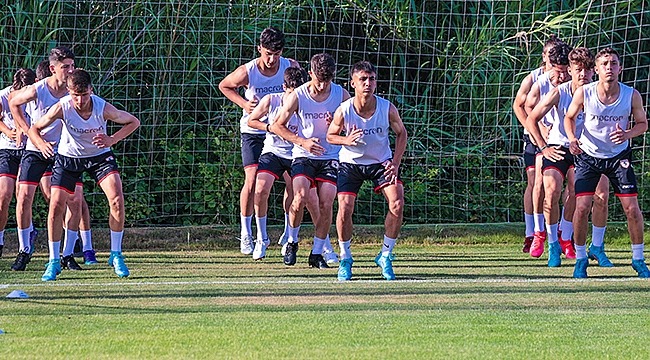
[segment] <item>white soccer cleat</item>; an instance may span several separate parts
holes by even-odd
[[[270,242],[268,239],[260,240],[258,239],[255,243],[255,245],[252,256],[253,260],[259,260],[263,259],[266,255],[266,251],[268,246],[269,246]]]
[[[339,263],[339,259],[336,253],[332,251],[330,251],[324,250],[323,254],[322,254],[325,260],[328,265],[335,265]]]
[[[240,249],[241,253],[245,255],[249,255],[253,254],[254,248],[254,238],[251,236],[246,236],[240,239]]]

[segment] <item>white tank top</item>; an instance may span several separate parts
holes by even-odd
[[[281,56],[278,70],[275,75],[268,77],[262,74],[257,67],[257,62],[259,58],[252,60],[245,64],[248,77],[248,86],[244,93],[244,98],[249,101],[256,97],[259,101],[267,94],[283,92],[284,72],[291,64],[289,60]],[[264,131],[252,128],[248,126],[248,121],[249,115],[243,110],[243,115],[240,121],[240,129],[241,133],[256,134],[264,134]]]
[[[537,78],[536,84],[538,84],[540,92],[539,97],[539,102],[541,102],[544,98],[555,86],[551,82],[548,73],[544,73]],[[559,120],[557,110],[554,106],[550,111],[546,113],[542,120],[544,125],[548,127],[551,126],[557,126],[555,125]]]
[[[63,112],[63,125],[59,146],[58,153],[64,156],[76,158],[84,158],[96,156],[106,152],[110,151],[110,148],[99,148],[91,142],[93,138],[96,134],[106,134],[106,122],[103,116],[105,105],[105,100],[95,95],[91,95],[93,106],[91,116],[87,119],[83,119],[73,107],[72,99],[69,95],[61,99],[61,103]]]
[[[279,157],[286,159],[292,159],[292,151],[294,144],[275,134],[267,132],[262,151],[262,154],[267,153],[272,153]],[[283,93],[275,93],[264,96],[270,99],[268,113],[266,118],[268,124],[273,124],[282,106],[282,101]],[[293,114],[287,124],[287,128],[296,135],[297,132],[297,118],[295,114]]]
[[[0,90],[0,98],[2,102],[2,111],[1,115],[3,123],[10,129],[14,129],[16,128],[13,117],[10,111],[8,101],[9,95],[12,90],[12,86]],[[16,150],[24,148],[24,143],[20,148],[16,146],[16,142],[5,134],[0,132],[0,149],[5,149]],[[21,107],[29,125],[29,118],[25,112],[25,105],[22,105]]]
[[[376,95],[376,108],[374,113],[369,119],[363,118],[357,114],[353,104],[354,97],[343,102],[340,106],[344,120],[344,128],[346,133],[351,132],[354,128],[363,129],[363,134],[360,138],[357,146],[350,146],[342,145],[339,154],[339,162],[363,165],[368,165],[382,163],[387,160],[392,158],[392,152],[390,148],[389,134],[389,118],[390,102]]]
[[[540,76],[544,73],[542,67],[540,67],[530,72],[531,80],[531,84],[534,84]],[[525,135],[529,135],[529,134],[528,130],[524,127],[524,133]]]
[[[322,160],[329,160],[338,159],[338,154],[341,146],[329,144],[326,139],[327,132],[329,125],[327,121],[327,113],[329,112],[332,116],[343,100],[343,90],[341,86],[331,82],[329,98],[321,102],[316,102],[309,93],[309,83],[302,85],[295,90],[299,103],[297,115],[298,127],[298,136],[305,138],[319,138],[319,145],[325,148],[325,152],[319,156],[310,153],[300,146],[293,146],[293,158],[304,157]]]
[[[567,136],[564,124],[564,118],[572,101],[573,95],[571,86],[571,82],[567,82],[558,86],[557,89],[559,94],[559,98],[557,107],[558,121],[554,124],[549,133],[548,144],[556,145],[560,145],[565,147],[569,147],[569,140]],[[584,120],[584,113],[580,112],[576,119],[576,127],[575,132],[576,138],[579,138],[582,131]]]
[[[52,94],[47,86],[47,78],[37,82],[33,85],[36,91],[36,99],[28,103],[25,110],[31,119],[32,124],[36,123],[42,116],[46,114],[49,109],[61,99],[52,95]],[[56,153],[58,141],[60,140],[62,124],[59,118],[46,128],[41,130],[41,135],[46,142],[54,143],[53,147]],[[28,138],[25,149],[32,151],[40,151]]]
[[[597,82],[583,85],[584,93],[584,122],[583,131],[580,138],[581,148],[586,153],[591,156],[598,158],[612,158],[628,148],[630,144],[629,141],[616,145],[610,139],[610,135],[616,128],[617,122],[623,130],[628,129],[631,114],[633,89],[619,82],[620,90],[618,99],[610,105],[605,105],[599,100],[597,92]]]

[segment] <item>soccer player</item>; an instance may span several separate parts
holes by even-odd
[[[387,280],[394,280],[395,276],[392,266],[392,252],[402,224],[403,215],[404,193],[403,185],[399,177],[399,168],[406,147],[407,133],[396,107],[387,100],[375,95],[377,80],[375,67],[367,61],[362,61],[352,65],[350,85],[354,88],[354,97],[342,103],[335,113],[327,135],[327,141],[340,146],[337,185],[339,207],[336,222],[341,258],[338,271],[338,280],[342,281],[351,280],[353,259],[350,249],[353,225],[352,219],[357,193],[365,180],[372,181],[376,193],[382,192],[388,203],[389,210],[385,220],[385,234],[382,248],[374,262],[381,268],[383,277]],[[391,152],[389,137],[389,128],[395,133],[395,154]]]
[[[565,254],[567,258],[576,258],[571,239],[573,233],[572,220],[575,207],[574,176],[574,157],[569,151],[569,142],[564,127],[564,117],[572,99],[572,95],[579,87],[591,82],[594,72],[594,56],[587,48],[581,47],[573,50],[568,54],[569,64],[568,71],[571,77],[571,81],[562,84],[553,89],[537,104],[532,112],[528,115],[527,124],[530,134],[541,148],[543,156],[543,177],[545,198],[544,205],[544,212],[549,242],[549,252],[548,267],[557,267],[561,265],[561,253]],[[599,227],[604,229],[607,217],[607,203],[609,184],[607,177],[602,176],[596,189],[597,195],[594,199],[595,211],[592,211],[594,225],[593,234],[600,234]],[[553,118],[547,141],[542,135],[538,124],[553,108],[558,116]],[[563,216],[569,220],[563,222],[563,228],[558,231],[558,223],[560,215],[559,202],[565,178],[567,182],[566,188],[569,196],[564,202],[565,208]],[[612,265],[603,250],[598,255],[599,264],[604,267]],[[576,125],[578,134],[581,130],[583,117],[581,114]],[[555,234],[561,234],[559,239]],[[600,243],[602,249],[602,236]]]
[[[313,247],[308,261],[309,265],[320,269],[329,267],[322,254],[325,244],[330,242],[329,234],[332,218],[332,209],[336,191],[339,146],[330,144],[326,140],[328,127],[333,113],[342,102],[350,98],[349,93],[339,85],[332,83],[336,70],[336,63],[330,54],[321,53],[313,56],[310,62],[310,81],[303,85],[287,96],[275,121],[270,127],[270,131],[295,144],[292,151],[293,158],[291,174],[293,179],[294,197],[290,211],[289,224],[289,237],[284,259],[284,264],[290,266],[295,265],[299,239],[298,235],[310,189],[316,186],[319,203],[319,216],[316,222]],[[297,115],[297,132],[291,131],[287,125],[293,114]]]
[[[650,273],[644,260],[643,216],[638,203],[638,192],[636,180],[631,161],[631,139],[644,134],[648,127],[646,114],[640,93],[633,88],[619,82],[618,78],[622,68],[619,55],[613,48],[606,48],[597,53],[595,63],[599,81],[577,88],[565,117],[565,126],[570,145],[570,152],[575,155],[575,175],[576,209],[574,215],[574,237],[576,249],[576,261],[573,278],[586,278],[588,264],[586,244],[587,223],[593,195],[602,174],[608,177],[616,195],[619,199],[626,215],[632,250],[632,266],[640,278],[650,278]],[[576,130],[576,122],[581,111],[584,112],[584,124],[580,135]]]
[[[220,82],[219,89],[228,99],[243,109],[243,115],[240,121],[242,156],[245,176],[245,180],[240,193],[240,217],[241,223],[240,252],[246,255],[252,255],[254,248],[254,238],[252,232],[252,218],[254,210],[254,195],[256,174],[259,160],[265,139],[265,131],[252,128],[248,126],[248,117],[261,98],[268,94],[282,92],[284,71],[291,66],[299,67],[298,63],[293,60],[281,57],[285,44],[285,37],[283,33],[275,28],[269,27],[264,30],[260,37],[260,43],[257,48],[260,56],[239,67]],[[238,93],[241,86],[246,88],[243,97]]]
[[[522,252],[529,253],[535,232],[541,232],[544,228],[544,218],[542,213],[543,201],[543,185],[541,175],[541,158],[538,159],[539,149],[530,137],[525,125],[527,114],[525,106],[527,96],[533,85],[542,74],[552,68],[552,64],[548,61],[548,51],[555,45],[561,42],[554,34],[543,46],[542,57],[543,61],[542,66],[530,72],[521,83],[513,103],[513,111],[516,117],[524,129],[524,148],[523,155],[527,180],[527,185],[523,196],[524,216],[526,226],[525,233],[525,237]],[[534,207],[540,212],[534,211]]]
[[[92,176],[105,193],[110,207],[109,225],[111,232],[111,252],[108,262],[119,277],[129,277],[129,270],[125,263],[122,253],[122,243],[124,224],[124,200],[118,166],[110,147],[125,138],[138,128],[140,123],[138,119],[130,113],[116,109],[113,105],[94,95],[90,76],[85,70],[74,69],[67,80],[68,95],[51,107],[49,111],[30,128],[29,135],[46,159],[55,157],[55,164],[53,170],[51,196],[48,217],[48,231],[50,254],[50,260],[42,277],[42,281],[54,281],[61,270],[59,251],[62,234],[61,225],[65,216],[66,204],[75,191],[76,185],[83,173],[87,172]],[[41,136],[41,132],[57,120],[63,125],[57,154],[51,144]],[[123,126],[121,129],[109,136],[106,131],[108,119]]]
[[[567,44],[562,42],[550,48],[548,52],[548,59],[552,66],[552,68],[539,77],[532,87],[527,96],[525,107],[528,114],[532,112],[535,106],[556,87],[570,79],[568,72],[568,55],[571,49]],[[557,233],[547,235],[546,229],[538,230],[539,222],[535,222],[536,229],[530,249],[530,255],[537,258],[541,256],[544,250],[544,246],[547,236],[551,236],[551,241],[557,241]],[[556,108],[552,108],[549,112],[544,115],[544,137],[548,136],[548,130],[558,117]],[[535,213],[544,213],[543,206],[544,193],[542,190],[541,194],[542,200],[541,204],[533,203]],[[536,162],[543,162],[541,156],[538,156]],[[540,173],[539,179],[544,180]],[[532,130],[528,128],[529,133]],[[544,224],[543,220],[540,224]]]
[[[24,145],[21,141],[16,140],[23,135],[16,128],[10,111],[8,102],[14,91],[16,91],[35,82],[35,73],[30,69],[21,68],[14,73],[12,85],[0,90],[0,112],[1,116],[0,127],[0,239],[0,255],[1,257],[4,244],[4,231],[7,223],[10,203],[15,191],[17,175]],[[31,247],[27,247],[28,253]],[[21,246],[20,250],[25,250]]]
[[[291,93],[298,87],[308,81],[308,75],[305,70],[295,67],[289,67],[284,72],[283,93],[275,93],[264,96],[259,103],[251,113],[248,119],[248,127],[267,131],[263,149],[259,161],[255,184],[255,195],[254,200],[257,231],[257,237],[253,254],[253,260],[258,260],[265,257],[267,247],[270,243],[267,232],[267,222],[268,200],[273,182],[283,176],[286,184],[283,206],[287,215],[293,198],[293,190],[290,176],[293,144],[268,131],[282,105],[284,97]],[[318,208],[315,189],[314,189],[306,206],[310,212],[312,219],[316,220],[318,216]],[[293,131],[297,130],[295,113],[291,118],[287,126]],[[288,216],[285,216],[285,233],[288,228]],[[283,246],[286,251],[286,241]]]

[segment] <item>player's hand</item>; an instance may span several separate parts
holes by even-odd
[[[243,109],[248,114],[250,114],[257,105],[259,102],[259,101],[256,96],[253,99],[246,102]]]
[[[399,165],[392,162],[392,160],[387,160],[381,164],[383,165],[385,170],[384,174],[385,178],[389,179],[389,183],[392,184],[396,184],[397,182],[397,178]]]
[[[99,148],[108,148],[115,144],[116,142],[113,137],[106,135],[108,134],[103,134],[99,133],[101,134],[96,134],[93,138],[93,139],[92,143]]]
[[[50,158],[54,156],[54,152],[53,147],[56,143],[57,142],[51,142],[43,141],[42,143],[37,146],[39,150],[45,158]]]
[[[550,146],[541,151],[543,155],[543,156],[547,159],[553,162],[561,161],[564,157],[565,151],[560,150],[560,146]]]
[[[326,115],[325,119],[328,126],[330,125],[333,119],[332,113],[328,111],[326,114]]]
[[[610,134],[610,138],[616,145],[621,144],[628,140],[628,132],[624,130],[621,128],[619,123],[616,123],[616,129],[611,133]]]
[[[359,144],[365,144],[361,138],[363,135],[363,130],[355,127],[346,135],[345,145],[350,146],[356,146]]]
[[[583,152],[581,148],[579,147],[581,144],[579,140],[575,139],[576,140],[571,141],[569,147],[570,153],[574,155],[577,155],[582,153]]]
[[[324,146],[323,148],[320,144],[319,146],[320,139],[314,137],[312,138],[306,139],[299,145],[302,147],[310,153],[314,155],[318,156],[322,155],[325,151]]]

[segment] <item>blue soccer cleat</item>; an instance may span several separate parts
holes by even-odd
[[[124,257],[121,252],[111,252],[109,259],[112,259],[112,265],[114,269],[115,274],[119,277],[128,277],[130,274],[129,270],[125,263],[124,258]]]
[[[638,277],[641,278],[650,278],[650,271],[647,266],[643,258],[639,260],[633,260],[632,263],[632,268],[638,273]]]
[[[391,255],[384,256],[380,252],[375,259],[376,265],[380,267],[382,271],[382,276],[387,280],[395,280],[395,275],[393,271],[392,264],[393,259]]]
[[[337,277],[339,281],[346,281],[351,280],[352,276],[352,266],[353,262],[354,262],[352,258],[348,258],[350,259],[341,259],[339,263],[339,265]]]
[[[561,264],[562,247],[561,247],[559,242],[550,243],[549,241],[549,252],[548,267],[559,267]]]
[[[577,259],[575,265],[573,275],[574,278],[587,278],[587,268],[589,264],[589,262],[587,258],[583,258],[581,259]]]
[[[57,276],[61,273],[61,266],[60,259],[51,259],[47,264],[46,269],[42,277],[42,281],[55,281]]]
[[[592,260],[597,260],[599,267],[612,267],[614,266],[607,256],[604,249],[604,244],[601,246],[596,246],[591,244],[588,249],[588,258]]]

